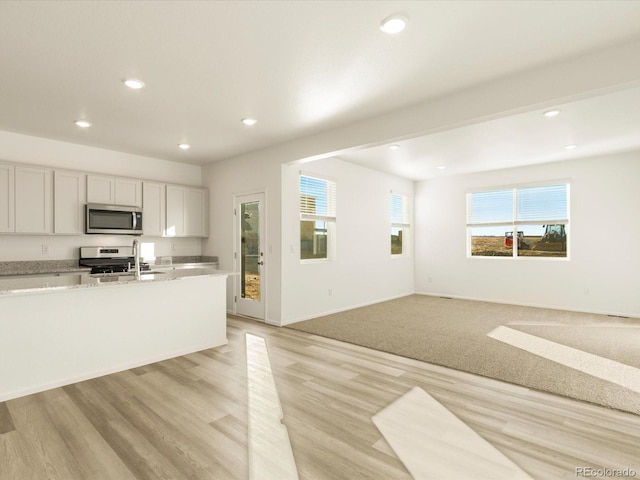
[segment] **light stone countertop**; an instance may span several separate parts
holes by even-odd
[[[123,274],[91,275],[88,271],[61,273],[17,275],[4,276],[0,277],[0,296],[20,294],[42,293],[79,288],[90,288],[104,286],[122,285],[140,283],[148,283],[179,280],[187,277],[233,275],[235,273],[211,268],[217,264],[188,264],[153,266],[149,272],[142,272],[138,280],[133,273]]]

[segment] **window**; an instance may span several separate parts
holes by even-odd
[[[336,183],[331,180],[300,174],[300,260],[322,259],[326,260],[331,258],[334,245],[336,213]]]
[[[569,215],[569,184],[560,184],[467,193],[467,227],[469,239],[469,256],[544,257],[567,257],[567,246]]]
[[[407,252],[408,236],[408,230],[410,226],[409,217],[408,197],[400,194],[391,193],[390,200],[391,235],[391,255],[402,255]]]

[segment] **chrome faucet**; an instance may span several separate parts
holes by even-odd
[[[139,279],[141,274],[140,267],[140,249],[139,238],[134,238],[132,248],[132,252],[134,256],[135,264],[134,271],[136,279]]]

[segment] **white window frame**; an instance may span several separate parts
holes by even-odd
[[[411,222],[410,197],[403,193],[391,190],[389,197],[389,206],[390,230],[394,228],[400,228],[402,231],[402,252],[394,254],[395,253],[390,252],[391,258],[396,258],[408,256],[410,251],[410,234]],[[402,204],[402,211],[399,219],[394,213],[394,197],[400,197]]]
[[[570,261],[570,218],[571,184],[569,180],[562,180],[514,185],[473,190],[467,191],[466,196],[467,235],[466,250],[467,258],[480,259],[492,259],[505,260],[514,259],[519,260]],[[525,221],[517,220],[518,210],[518,190],[539,187],[551,187],[557,185],[566,185],[566,218],[543,218]],[[543,225],[563,224],[565,228],[567,242],[566,247],[566,256],[562,257],[552,256],[519,256],[518,251],[518,243],[517,238],[519,226],[534,225]],[[473,223],[470,218],[471,201],[472,195],[477,193],[506,191],[511,189],[513,197],[513,211],[510,221],[483,222]],[[472,255],[472,228],[483,227],[501,227],[505,227],[513,232],[514,240],[511,256]]]
[[[324,175],[304,171],[300,171],[298,178],[298,190],[300,222],[305,221],[325,222],[327,227],[327,248],[326,257],[305,259],[301,258],[302,254],[302,248],[300,248],[300,264],[324,263],[334,261],[336,254],[336,235],[337,203],[337,183],[335,179]],[[315,214],[303,211],[302,203],[301,180],[302,177],[311,178],[315,180],[319,180],[327,183],[327,211],[325,215]],[[314,235],[314,241],[316,240]]]

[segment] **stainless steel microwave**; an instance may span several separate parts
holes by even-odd
[[[124,206],[89,203],[86,206],[86,224],[85,232],[88,234],[106,234],[129,235],[142,235],[142,209],[134,206]]]

